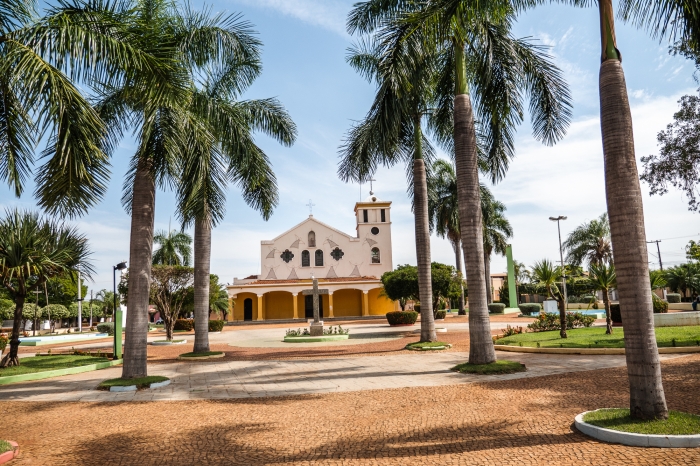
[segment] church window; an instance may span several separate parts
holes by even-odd
[[[377,247],[371,249],[371,263],[375,264],[379,264],[380,262],[380,251]]]
[[[280,257],[284,262],[289,263],[292,259],[294,256],[294,254],[290,251],[287,248],[280,256]]]
[[[371,229],[371,233],[374,235],[380,234],[379,233],[379,229],[378,227],[374,227]]]
[[[363,209],[363,222],[366,223],[368,222],[368,213],[367,209]]]
[[[336,247],[331,253],[331,257],[335,260],[338,261],[343,257],[344,253],[340,248]]]
[[[314,231],[310,231],[308,234],[308,247],[313,248],[317,247],[316,246],[316,242],[315,233]]]
[[[323,266],[324,264],[324,262],[323,251],[319,249],[315,251],[315,266]]]
[[[386,222],[386,214],[385,209],[381,209],[380,214],[381,218],[381,222]]]
[[[309,267],[310,265],[310,254],[308,250],[303,250],[305,251],[302,251],[301,259],[301,263],[302,267]]]

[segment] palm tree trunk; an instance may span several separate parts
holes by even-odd
[[[18,356],[18,349],[20,345],[20,340],[19,340],[21,328],[23,310],[26,294],[17,293],[15,297],[15,309],[12,333],[10,343],[10,350],[8,354],[1,359],[0,363],[0,367],[5,368],[3,367],[19,366],[20,362]]]
[[[154,224],[155,196],[156,195],[155,182],[150,169],[150,163],[143,157],[138,163],[134,179],[132,203],[132,219],[131,223],[126,330],[122,378],[135,378],[147,376],[147,351],[148,311]]]
[[[194,304],[195,332],[194,353],[210,352],[208,336],[209,308],[210,266],[211,242],[211,226],[208,220],[204,219],[197,219],[195,222],[194,239]]]
[[[613,332],[611,315],[610,304],[609,293],[607,289],[603,289],[603,295],[604,305],[606,313],[606,334],[612,334]]]
[[[461,250],[461,245],[459,240],[453,242],[453,247],[455,251],[456,257],[456,267],[462,278],[462,280],[464,279]],[[466,315],[465,306],[465,301],[463,281],[460,281],[460,295],[458,307],[458,315]]]
[[[565,302],[561,293],[557,301],[559,309],[560,319],[560,338],[564,339],[568,338],[567,331],[566,313]]]
[[[496,358],[490,327],[484,278],[482,218],[477,163],[476,137],[471,103],[464,84],[454,97],[454,139],[460,227],[469,296],[469,325],[470,341],[469,362],[473,364],[486,364],[494,362]],[[457,70],[463,75],[464,71],[463,60],[456,60],[459,62]],[[463,57],[463,47],[455,47],[458,57]]]
[[[611,0],[599,0],[603,50],[603,60],[600,71],[600,101],[607,204],[619,296],[620,309],[625,327],[626,358],[630,391],[630,416],[639,419],[667,419],[668,413],[662,382],[659,358],[653,323],[653,308],[647,259],[647,251],[642,198],[635,156],[632,121],[624,76],[618,52],[615,46],[614,21]]]
[[[490,252],[485,250],[484,253],[484,269],[485,289],[486,293],[487,305],[493,303],[493,294],[491,277],[490,270]]]

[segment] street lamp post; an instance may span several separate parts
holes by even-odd
[[[562,285],[563,289],[564,309],[566,311],[567,302],[566,277],[563,258],[563,251],[561,238],[560,221],[562,220],[566,220],[568,216],[561,216],[556,217],[549,217],[549,220],[557,222],[559,240],[560,258],[562,273]]]
[[[121,271],[127,268],[126,262],[121,262],[113,267],[113,288],[114,298],[113,302],[114,306],[113,314],[114,334],[113,359],[120,359],[122,355],[122,313],[120,309],[118,311],[117,302],[116,273],[117,270]]]
[[[79,333],[82,333],[82,309],[81,282],[81,278],[80,265],[78,265],[77,270],[78,281],[77,285],[77,290],[78,320],[78,329]]]

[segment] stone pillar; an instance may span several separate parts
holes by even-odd
[[[264,320],[263,315],[263,296],[265,295],[258,295],[257,317],[257,320],[261,321]]]
[[[329,313],[328,317],[330,318],[334,318],[333,301],[333,293],[331,292],[330,291],[328,295],[329,299]]]
[[[229,310],[227,318],[228,321],[231,322],[235,320],[234,314],[236,306],[236,296],[229,298],[228,309]]]
[[[362,316],[368,316],[369,314],[368,291],[363,291],[362,312]]]
[[[297,293],[293,293],[293,317],[294,319],[298,319],[298,295]]]

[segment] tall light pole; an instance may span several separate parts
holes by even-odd
[[[78,281],[77,285],[78,285],[77,297],[78,311],[78,331],[82,334],[82,311],[81,282],[81,278],[80,267],[79,263],[77,268],[78,276]]]
[[[113,302],[114,306],[113,314],[114,332],[113,359],[120,359],[122,355],[122,315],[121,310],[117,311],[117,299],[116,276],[116,272],[117,270],[121,271],[127,268],[125,261],[113,266],[113,288],[114,298]]]
[[[562,283],[563,291],[564,307],[564,311],[566,311],[567,302],[566,277],[563,258],[563,251],[561,238],[560,221],[562,220],[566,220],[568,216],[561,216],[556,217],[549,217],[549,220],[557,222],[558,230],[560,257],[562,273]]]

